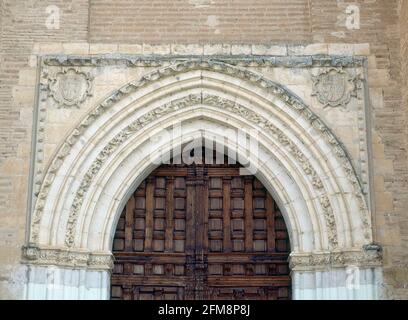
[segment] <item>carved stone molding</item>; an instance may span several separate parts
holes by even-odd
[[[97,105],[71,133],[61,147],[49,167],[42,184],[35,206],[32,222],[31,241],[36,242],[38,238],[39,226],[46,201],[48,192],[61,165],[73,146],[80,138],[84,131],[103,113],[119,101],[143,87],[169,76],[173,76],[185,72],[193,70],[208,70],[225,74],[239,78],[260,87],[286,102],[287,106],[293,109],[312,125],[320,134],[331,147],[334,153],[341,162],[346,173],[346,176],[355,189],[355,197],[358,199],[360,211],[364,227],[364,235],[366,239],[370,239],[371,235],[371,221],[362,191],[361,185],[351,161],[343,146],[331,131],[309,108],[302,100],[283,87],[255,72],[218,61],[208,60],[203,59],[197,60],[179,61],[176,63],[154,71],[144,76],[139,80],[132,81],[122,87],[113,93],[103,101]],[[65,57],[57,61],[65,63]],[[316,179],[316,186],[319,186],[319,181]],[[326,199],[322,199],[322,203],[327,203]]]
[[[380,246],[376,245],[368,245],[361,249],[356,249],[348,251],[340,251],[309,253],[292,253],[289,258],[290,268],[293,271],[307,271],[326,270],[330,268],[342,268],[350,266],[365,267],[382,267],[382,250]],[[22,248],[22,253],[23,263],[33,265],[68,267],[73,268],[82,268],[96,270],[112,270],[113,266],[113,256],[109,253],[94,253],[67,249],[41,248],[32,243]]]
[[[342,268],[350,266],[365,267],[382,267],[382,250],[380,246],[376,245],[368,245],[361,249],[346,251],[338,251],[314,253],[292,253],[289,258],[290,269],[293,271],[302,271],[325,270],[329,268]]]
[[[89,57],[90,56],[57,55],[48,55],[43,57],[44,65],[49,66],[62,66],[66,67],[75,66],[81,66],[98,67],[110,65],[122,65],[128,67],[159,67],[170,64],[174,64],[186,61],[192,61],[197,62],[210,61],[223,63],[227,63],[231,65],[243,67],[271,67],[294,68],[327,67],[361,67],[365,65],[366,61],[366,57],[358,56],[338,56],[318,55],[290,56],[272,56],[268,55],[262,56],[215,55],[207,56],[181,55],[138,55],[116,54],[106,54]]]
[[[48,266],[52,265],[56,266],[78,268],[83,268],[97,270],[112,270],[113,266],[113,257],[111,254],[99,253],[93,253],[81,251],[74,251],[66,249],[42,248],[39,247],[34,244],[30,244],[23,247],[23,263],[35,265],[41,265]]]
[[[77,191],[73,202],[67,224],[66,231],[65,242],[68,247],[74,246],[75,231],[78,215],[80,210],[85,196],[94,178],[111,154],[131,136],[138,131],[151,122],[158,119],[163,116],[178,110],[200,103],[206,104],[223,110],[227,110],[248,120],[266,129],[268,133],[276,137],[281,144],[281,148],[286,148],[292,154],[303,170],[306,176],[310,177],[312,186],[319,192],[322,193],[321,202],[328,232],[328,236],[331,247],[334,248],[338,245],[336,225],[332,207],[323,184],[316,171],[306,157],[296,145],[295,143],[291,141],[283,131],[274,125],[264,117],[245,107],[227,99],[212,95],[206,94],[193,94],[158,107],[142,116],[119,133],[109,142],[99,154],[88,170]]]
[[[351,75],[348,71],[342,68],[329,68],[320,70],[316,76],[312,75],[313,85],[313,90],[312,95],[317,97],[318,101],[325,107],[333,107],[333,108],[341,106],[345,108],[350,101],[352,97],[358,97],[357,93],[359,77]]]
[[[139,119],[128,126],[112,139],[99,154],[96,159],[92,164],[81,183],[79,188],[76,193],[71,209],[66,229],[65,242],[68,247],[72,247],[74,243],[75,231],[76,224],[79,211],[82,205],[83,200],[91,184],[92,180],[112,153],[132,135],[137,132],[146,125],[162,116],[171,112],[201,102],[201,95],[190,95],[186,97],[159,107],[140,117]]]
[[[47,87],[49,96],[51,97],[57,102],[59,107],[67,107],[65,108],[75,107],[79,108],[81,104],[85,101],[88,96],[91,96],[92,84],[93,77],[88,73],[80,71],[76,68],[65,68],[60,72],[59,72],[54,75],[50,75],[47,73],[42,76],[47,78],[48,85]]]

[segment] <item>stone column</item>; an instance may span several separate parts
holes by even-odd
[[[329,270],[319,271],[292,271],[293,300],[377,300],[381,298],[382,268],[362,268],[351,266],[344,268],[334,268]]]
[[[109,299],[110,293],[110,272],[106,271],[91,270],[59,267],[55,266],[43,266],[27,265],[27,281],[24,288],[24,299],[33,300],[105,300]]]
[[[345,251],[339,251],[312,253],[292,253],[290,257],[290,264],[292,280],[293,299],[298,300],[371,300],[382,299],[382,287],[383,281],[381,248],[376,245],[368,245],[361,249],[352,249]]]
[[[51,300],[55,299],[74,300],[105,300],[110,298],[110,279],[113,266],[112,254],[107,252],[94,253],[83,251],[77,251],[65,249],[61,249],[41,248],[33,244],[23,247],[23,260],[26,271],[26,276],[24,288],[23,299],[34,300]]]

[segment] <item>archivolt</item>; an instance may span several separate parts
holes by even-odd
[[[327,226],[329,240],[332,247],[337,247],[337,233],[333,211],[322,182],[311,164],[299,148],[287,137],[285,133],[274,125],[264,117],[232,101],[215,96],[206,94],[192,94],[186,97],[176,100],[156,108],[134,121],[114,137],[102,150],[89,168],[76,193],[67,223],[67,229],[65,241],[67,246],[71,247],[74,243],[77,218],[85,196],[93,180],[110,155],[114,153],[126,140],[152,122],[158,120],[162,117],[176,111],[182,110],[192,106],[202,104],[211,106],[215,108],[221,108],[236,115],[244,116],[248,120],[264,128],[267,133],[276,136],[281,148],[287,148],[292,155],[302,164],[302,168],[305,175],[310,177],[312,185],[319,193],[322,192],[320,199]]]
[[[350,160],[341,144],[319,118],[297,97],[284,88],[256,73],[215,61],[184,61],[153,72],[136,81],[132,81],[112,94],[95,108],[76,128],[67,139],[50,165],[40,191],[35,208],[31,239],[41,245],[86,247],[91,245],[79,239],[88,236],[89,228],[84,227],[86,221],[91,221],[91,207],[97,207],[96,200],[104,191],[104,184],[127,157],[124,146],[128,144],[130,152],[135,152],[137,145],[142,143],[141,131],[152,133],[160,127],[167,126],[177,120],[191,121],[197,118],[197,113],[206,118],[215,120],[227,127],[251,126],[263,133],[261,146],[276,157],[281,156],[282,166],[293,179],[302,196],[310,195],[304,200],[314,229],[320,238],[307,250],[326,250],[337,246],[345,248],[369,243],[371,239],[371,229],[369,216],[358,180]],[[292,229],[291,239],[300,239],[306,227],[295,215],[282,208]],[[275,184],[267,180],[273,193],[285,197],[283,191],[277,191],[279,179],[275,177]],[[128,190],[119,195],[109,195],[112,201],[120,202]],[[280,199],[283,207],[291,205],[289,196],[286,201]],[[325,226],[319,226],[320,217],[319,212],[323,213]],[[63,242],[55,235],[61,232],[65,234]],[[147,159],[139,158],[141,168]],[[305,246],[299,243],[298,250],[305,250]],[[287,191],[288,186],[281,184],[280,188]],[[75,230],[81,230],[81,237],[75,234]],[[355,209],[360,212],[359,217],[355,217]],[[114,219],[105,217],[112,225]],[[106,244],[99,250],[108,250]],[[268,170],[260,168],[262,175]],[[132,179],[140,177],[134,172]],[[55,224],[52,232],[46,231]],[[265,179],[273,177],[265,175]]]

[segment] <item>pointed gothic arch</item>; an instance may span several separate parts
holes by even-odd
[[[179,62],[155,71],[122,87],[96,106],[71,133],[50,163],[35,205],[30,236],[32,245],[25,249],[25,255],[32,265],[44,268],[50,265],[85,269],[96,274],[95,294],[106,297],[107,272],[111,267],[111,244],[117,220],[129,195],[154,168],[155,161],[160,155],[177,147],[174,138],[181,143],[195,137],[210,139],[205,132],[218,132],[228,130],[243,130],[258,133],[253,137],[259,144],[259,152],[255,153],[245,146],[228,142],[225,147],[236,151],[256,164],[256,175],[278,202],[290,233],[292,253],[291,264],[294,275],[294,298],[316,296],[316,288],[336,288],[332,280],[319,281],[315,272],[340,272],[344,277],[346,265],[356,264],[367,272],[367,281],[362,284],[370,287],[367,295],[374,297],[377,291],[375,283],[378,279],[376,268],[379,264],[377,252],[362,249],[372,242],[370,214],[357,176],[346,151],[337,138],[311,110],[295,95],[283,87],[254,72],[219,62],[198,60]],[[176,137],[152,140],[152,136],[181,122],[182,128]],[[344,295],[342,286],[339,296]],[[31,290],[29,281],[27,292]],[[31,288],[36,285],[33,279]]]

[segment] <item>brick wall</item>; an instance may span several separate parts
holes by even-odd
[[[13,279],[8,275],[10,270],[20,259],[20,248],[24,240],[26,208],[26,193],[15,193],[27,185],[34,92],[15,92],[14,86],[27,80],[24,76],[19,77],[20,71],[34,61],[28,60],[35,42],[82,42],[135,43],[266,43],[274,42],[297,43],[323,42],[369,43],[376,58],[373,62],[383,71],[379,77],[380,84],[372,85],[373,97],[384,98],[384,103],[373,99],[373,139],[381,148],[382,158],[377,158],[374,149],[377,203],[376,229],[377,239],[385,247],[385,278],[388,285],[388,296],[395,298],[408,297],[408,195],[407,127],[408,105],[408,35],[408,0],[386,0],[251,0],[117,0],[113,1],[103,0],[2,0],[1,4],[0,25],[0,290],[0,298],[14,297],[9,289]],[[358,4],[361,12],[361,29],[349,31],[345,26],[345,11],[348,4]],[[58,30],[47,30],[45,23],[47,17],[46,8],[50,5],[57,5],[61,11],[61,24]],[[385,205],[383,194],[390,196],[391,203]]]
[[[375,219],[377,225],[376,234],[376,240],[384,246],[384,253],[385,259],[384,272],[386,281],[391,287],[385,288],[389,298],[400,298],[408,295],[408,274],[406,270],[408,262],[407,240],[408,226],[408,200],[407,196],[408,180],[407,139],[407,109],[403,108],[401,90],[401,69],[398,1],[338,1],[337,9],[332,7],[334,1],[328,0],[313,1],[312,8],[312,32],[314,41],[354,43],[365,42],[370,43],[371,51],[376,57],[377,68],[383,70],[382,76],[384,83],[379,88],[375,83],[370,83],[371,92],[376,94],[371,97],[383,98],[383,103],[379,103],[380,99],[372,101],[373,128],[373,135],[374,143],[381,143],[384,154],[376,154],[377,147],[374,145],[374,174],[376,182],[376,197],[377,215]],[[359,3],[361,16],[361,29],[351,31],[339,26],[331,28],[339,19],[339,12],[344,10],[348,3]],[[391,163],[388,169],[382,164]],[[390,197],[393,202],[387,203]]]
[[[116,0],[114,7],[111,0],[92,0],[91,4],[90,27],[90,41],[102,42],[191,43],[246,43],[276,41],[287,41],[289,34],[291,42],[310,41],[310,32],[309,1],[305,0],[187,0],[170,1],[166,0],[143,0],[139,1],[125,0]]]
[[[17,281],[11,275],[20,260],[21,246],[24,242],[27,193],[20,190],[27,190],[29,170],[29,155],[30,151],[32,115],[35,95],[30,88],[28,93],[24,88],[24,82],[31,80],[19,75],[21,70],[34,62],[28,60],[33,48],[34,42],[47,41],[59,41],[63,42],[74,41],[87,41],[88,32],[88,1],[80,0],[65,1],[61,0],[1,0],[0,71],[0,298],[12,298],[19,295]],[[61,15],[60,30],[48,30],[45,23],[48,16],[46,9],[50,5],[59,6]],[[18,92],[13,89],[18,83],[22,84]]]

